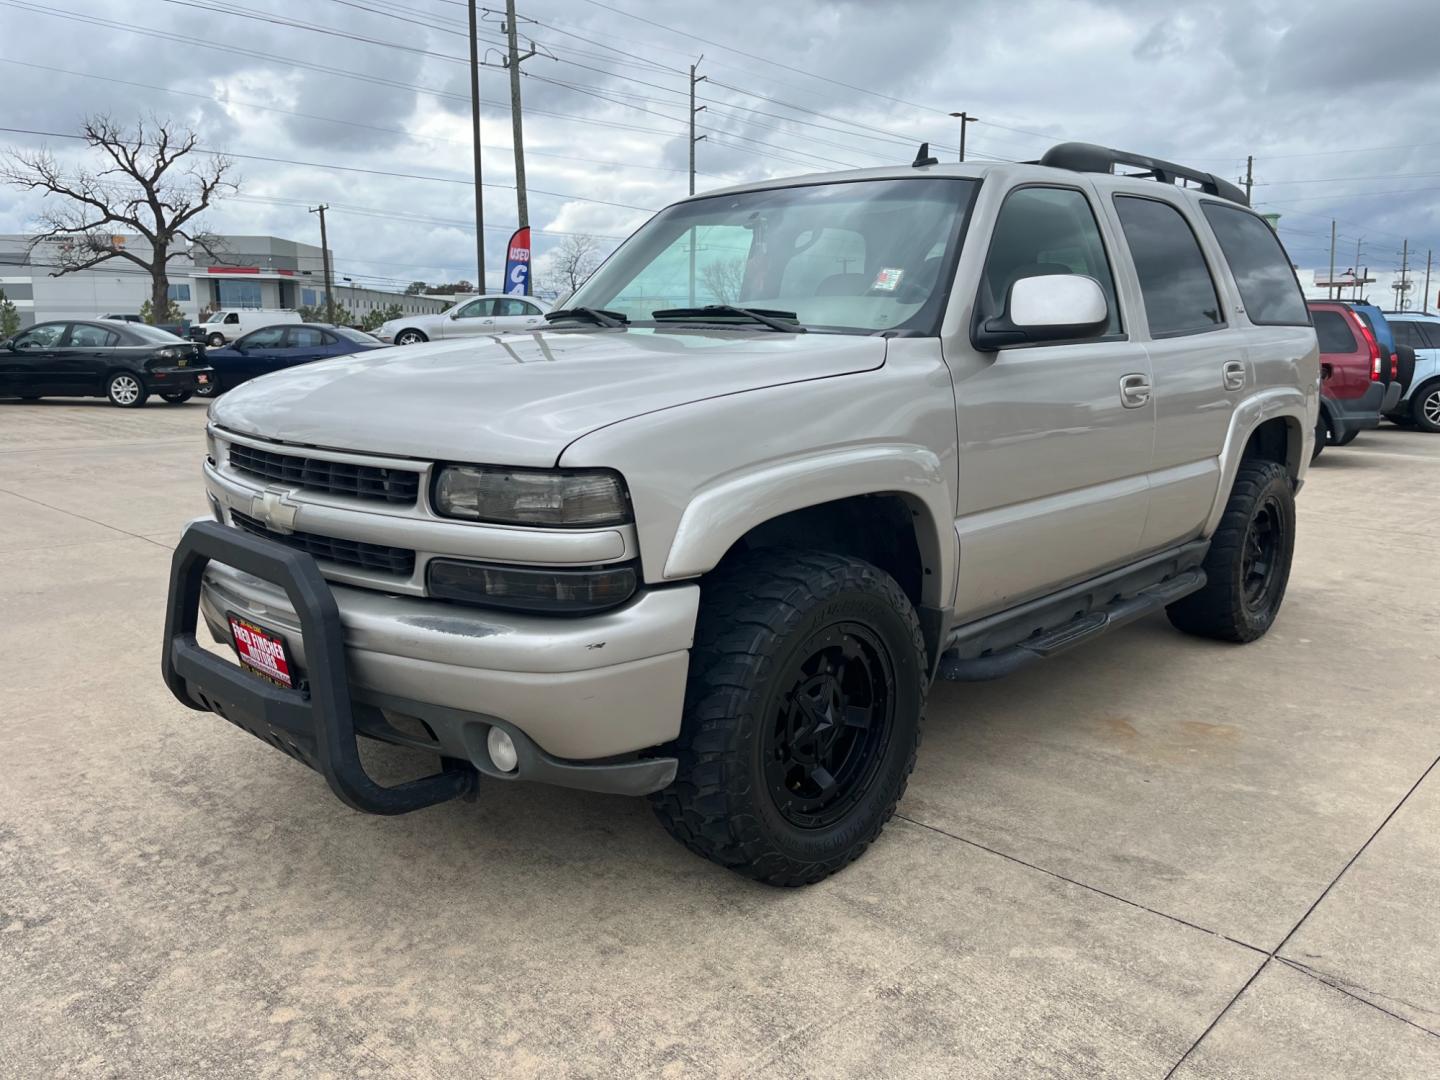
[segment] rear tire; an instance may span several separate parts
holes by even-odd
[[[203,385],[197,385],[194,392],[196,396],[208,399],[217,396],[222,392],[222,388],[219,376],[211,374],[209,382]]]
[[[225,339],[222,334],[217,332],[209,335],[206,340],[207,346],[213,348],[221,348],[226,344]]]
[[[1205,587],[1167,607],[1167,614],[1173,626],[1190,634],[1239,643],[1254,641],[1268,632],[1281,605],[1290,573],[1296,522],[1293,487],[1287,468],[1277,463],[1265,461],[1242,461],[1220,524],[1213,537],[1203,566],[1208,579]]]
[[[127,371],[111,373],[106,383],[106,396],[113,405],[124,408],[137,408],[143,406],[148,398],[149,392],[137,375]]]
[[[1320,455],[1328,442],[1329,434],[1328,423],[1322,410],[1317,420],[1312,450],[1311,461],[1315,461]]]
[[[412,328],[408,328],[399,332],[395,337],[395,345],[410,345],[424,343],[430,339],[421,331]]]
[[[1410,409],[1410,414],[1416,426],[1422,430],[1431,433],[1440,433],[1440,381],[1420,388],[1412,394]]]
[[[893,578],[866,562],[827,553],[768,549],[741,557],[706,579],[691,659],[683,726],[673,750],[680,764],[673,784],[650,798],[661,823],[678,840],[698,855],[766,884],[791,887],[816,883],[861,856],[893,814],[915,762],[928,675],[920,626],[911,603]]]

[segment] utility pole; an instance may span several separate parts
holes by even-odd
[[[479,62],[476,0],[468,0],[470,78],[471,88],[473,171],[476,231],[477,284],[481,295],[485,293],[485,258],[480,115]]]
[[[1431,279],[1431,266],[1433,250],[1427,250],[1425,289],[1422,299],[1422,314],[1428,314],[1428,297],[1430,293]]]
[[[703,61],[703,53],[691,67],[689,71],[689,181],[688,192],[693,196],[695,192],[695,148],[697,143],[707,137],[703,135],[697,136],[695,119],[699,112],[705,109],[704,104],[696,108],[696,87],[698,82],[707,80],[707,76],[697,76],[696,73],[699,63]],[[693,252],[692,254],[692,270],[693,268]]]
[[[1363,237],[1356,240],[1356,253],[1354,267],[1354,277],[1352,282],[1353,294],[1352,299],[1359,301],[1359,292],[1362,273],[1360,265],[1361,248],[1363,243]]]
[[[1246,176],[1244,182],[1247,205],[1250,204],[1253,186],[1253,156],[1247,156]]]
[[[1331,229],[1329,274],[1327,281],[1327,298],[1331,298],[1336,291],[1335,280],[1335,251],[1337,235],[1336,228],[1336,221],[1332,218]]]
[[[1402,262],[1400,270],[1400,287],[1397,292],[1396,307],[1397,312],[1406,310],[1405,306],[1406,282],[1408,270],[1408,238],[1403,238],[1402,243]]]
[[[328,209],[328,204],[323,204],[308,210],[319,215],[322,245],[322,261],[324,277],[327,318],[327,322],[333,325],[335,321],[335,309],[333,295],[332,269],[327,234],[325,213]]]
[[[519,64],[537,52],[532,39],[527,53],[518,53],[518,33],[515,0],[506,0],[506,19],[504,27],[508,42],[508,53],[505,62],[510,78],[512,122],[512,136],[514,149],[518,220],[520,229],[528,226],[528,214],[523,139],[523,129]]]
[[[969,123],[977,122],[977,118],[969,116],[966,111],[950,112],[951,117],[960,119],[959,161],[963,163],[966,159],[966,131]]]
[[[707,76],[697,76],[696,71],[703,58],[703,52],[689,68],[689,83],[688,192],[692,197],[695,192],[695,177],[696,145],[706,136],[696,134],[696,118],[699,112],[705,109],[704,105],[696,107],[696,87],[698,82],[706,80]],[[688,305],[693,308],[696,303],[696,259],[697,231],[692,225],[689,230]]]

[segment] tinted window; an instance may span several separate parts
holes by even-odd
[[[1396,338],[1398,344],[1408,346],[1413,349],[1419,349],[1432,348],[1422,330],[1419,324],[1405,320],[1395,319],[1389,321]]]
[[[237,342],[237,346],[247,348],[282,348],[285,331],[284,326],[275,326],[266,328],[253,332]]]
[[[1326,310],[1311,311],[1321,353],[1345,354],[1355,352],[1358,346],[1349,322],[1346,318],[1337,312]]]
[[[1179,211],[1167,203],[1145,198],[1117,196],[1114,201],[1135,266],[1145,305],[1151,336],[1156,338],[1213,330],[1222,324],[1218,295],[1195,236]]]
[[[1428,348],[1440,348],[1440,324],[1434,323],[1422,323],[1418,325],[1423,336],[1428,343]]]
[[[14,339],[17,348],[24,350],[40,349],[54,347],[62,336],[66,323],[52,323],[39,325],[20,335]]]
[[[184,339],[169,331],[142,323],[127,323],[124,333],[130,336],[137,344],[173,344]]]
[[[495,301],[490,299],[478,299],[467,304],[459,310],[458,317],[463,318],[488,317],[493,315]]]
[[[368,345],[378,345],[382,344],[379,339],[367,333],[344,327],[336,327],[334,333],[345,340]]]
[[[1305,325],[1308,320],[1303,295],[1279,239],[1263,219],[1240,209],[1206,201],[1202,208],[1233,274],[1251,323],[1270,325]]]
[[[119,343],[119,336],[116,332],[97,326],[86,324],[72,324],[71,332],[68,343],[69,347],[78,348],[112,347]]]
[[[1080,274],[1090,276],[1100,284],[1106,296],[1110,313],[1106,334],[1120,331],[1119,315],[1112,275],[1096,220],[1086,197],[1074,189],[1030,187],[1016,190],[1008,196],[998,215],[982,279],[977,308],[980,322],[1004,313],[1011,287],[1022,278],[1047,275]]]
[[[288,347],[297,348],[313,348],[322,346],[325,342],[325,335],[318,329],[307,327],[292,327],[288,332]]]

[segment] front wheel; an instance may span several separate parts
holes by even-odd
[[[192,391],[182,391],[173,393],[161,393],[161,398],[168,403],[177,404],[183,403],[189,400],[192,396]]]
[[[208,383],[197,385],[194,392],[196,396],[203,398],[212,398],[219,395],[221,391],[221,386],[219,377],[215,375],[211,375]]]
[[[706,579],[691,661],[682,731],[673,748],[679,763],[675,782],[651,798],[660,822],[693,852],[751,878],[776,886],[800,886],[820,881],[860,856],[894,813],[915,761],[927,682],[926,652],[916,614],[907,596],[888,574],[861,560],[824,553],[771,549],[744,556]]]
[[[1203,566],[1208,580],[1204,588],[1167,607],[1167,615],[1174,626],[1186,633],[1240,643],[1253,641],[1266,634],[1278,612],[1288,583],[1294,546],[1296,517],[1293,486],[1287,469],[1281,464],[1265,461],[1242,462],[1220,524],[1213,537]]]
[[[121,408],[136,408],[142,406],[148,398],[148,391],[137,376],[129,372],[122,372],[111,374],[106,384],[106,396],[111,403]]]
[[[424,343],[428,341],[427,336],[421,331],[414,329],[404,329],[395,336],[395,345],[410,345]]]

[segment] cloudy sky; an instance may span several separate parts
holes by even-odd
[[[1281,213],[1281,236],[1302,268],[1327,264],[1331,218],[1339,220],[1341,269],[1355,263],[1393,270],[1406,237],[1423,270],[1426,249],[1440,249],[1440,68],[1435,67],[1440,8],[1433,0],[1371,0],[1358,33],[1355,5],[1328,0],[1302,5],[1232,0],[1177,6],[1144,0],[690,0],[520,0],[523,33],[539,51],[522,65],[530,213],[540,269],[566,233],[594,234],[608,250],[654,210],[685,194],[687,68],[703,54],[697,190],[756,178],[909,161],[923,138],[944,158],[957,151],[959,109],[979,117],[966,140],[972,158],[1026,159],[1070,138],[1160,155],[1238,178],[1254,154],[1257,208]],[[0,125],[46,132],[74,132],[83,116],[103,111],[122,121],[151,113],[197,130],[205,147],[235,154],[242,193],[210,213],[212,230],[318,240],[308,205],[327,201],[337,273],[377,284],[474,277],[466,7],[462,0],[0,0]],[[487,266],[493,287],[516,214],[507,73],[500,69],[500,15],[482,13],[482,100]],[[27,231],[39,204],[33,198],[0,189],[0,233]],[[84,153],[73,141],[0,131],[0,146],[49,147],[67,160]]]

